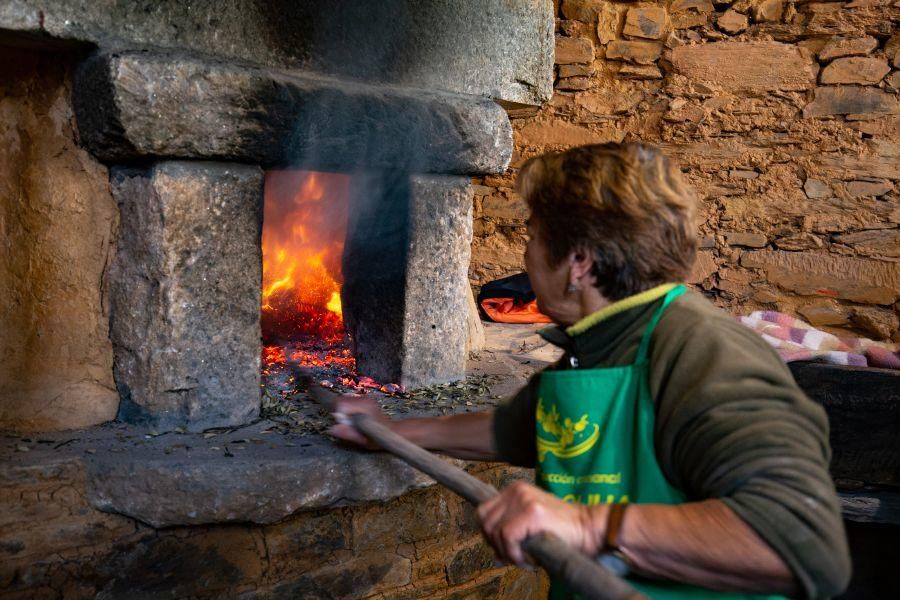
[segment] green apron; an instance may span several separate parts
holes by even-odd
[[[540,376],[537,412],[537,457],[536,480],[538,486],[564,500],[591,505],[620,502],[674,504],[685,503],[685,496],[667,481],[656,459],[653,439],[655,415],[649,384],[649,349],[652,332],[670,302],[686,291],[680,284],[668,292],[643,334],[634,364],[628,366],[579,370],[573,357],[571,370],[544,371]],[[756,596],[723,593],[672,582],[654,581],[633,577],[628,580],[634,587],[652,599],[761,598]],[[550,600],[577,598],[561,582],[551,582]]]

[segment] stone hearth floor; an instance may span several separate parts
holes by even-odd
[[[361,452],[340,447],[312,428],[288,427],[283,419],[265,418],[246,426],[195,433],[179,431],[159,432],[115,422],[83,430],[38,434],[0,433],[0,486],[8,488],[50,479],[72,467],[85,472],[85,492],[94,508],[129,516],[156,527],[195,524],[231,522],[273,523],[299,510],[388,500],[412,489],[429,486],[434,482],[398,460],[381,453]],[[444,401],[416,393],[407,398],[379,397],[386,410],[398,417],[483,410],[519,389],[531,374],[554,361],[559,352],[544,342],[536,333],[540,326],[490,324],[486,324],[486,347],[468,364],[469,381],[477,381],[481,394],[470,396],[453,395],[453,386],[443,386]],[[310,409],[325,424],[327,418],[315,406]]]

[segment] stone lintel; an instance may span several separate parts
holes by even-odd
[[[510,159],[512,147],[511,126],[504,110],[487,98],[388,87],[219,62],[172,54],[132,53],[99,53],[86,60],[78,69],[73,96],[82,143],[100,159],[113,162],[152,157],[226,160],[272,166],[292,165],[315,170],[395,169],[408,172],[462,174],[497,173],[504,171]]]
[[[260,374],[261,217],[263,173],[259,168],[241,165],[194,162],[162,162],[140,171],[117,168],[112,171],[112,191],[122,213],[118,251],[111,270],[111,334],[114,352],[114,374],[121,399],[118,418],[126,422],[150,425],[164,431],[180,427],[193,430],[246,423],[258,415]]]
[[[354,353],[360,373],[383,382],[395,382],[411,388],[463,379],[465,370],[469,287],[467,278],[472,230],[472,193],[468,178],[447,176],[414,176],[382,174],[357,176],[351,196],[350,218],[343,260],[344,282],[342,296],[346,326],[354,342]]]

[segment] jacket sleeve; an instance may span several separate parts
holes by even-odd
[[[811,599],[835,596],[847,587],[851,570],[848,548],[837,496],[828,468],[830,457],[827,418],[823,409],[806,397],[776,353],[754,332],[726,316],[712,321],[673,316],[666,329],[661,321],[655,333],[651,361],[651,391],[656,392],[657,419],[655,440],[657,455],[667,477],[692,500],[719,498],[744,520],[783,558]]]
[[[512,397],[496,407],[492,426],[496,450],[501,460],[518,466],[534,468],[536,460],[536,423],[535,418],[539,372],[531,377],[527,384]]]

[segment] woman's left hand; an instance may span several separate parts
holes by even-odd
[[[517,482],[502,490],[500,494],[480,504],[477,509],[484,535],[502,560],[522,566],[526,561],[520,544],[528,537],[543,532],[552,533],[573,547],[591,556],[597,555],[600,549],[603,532],[598,530],[596,524],[605,522],[596,512],[606,509],[603,505],[594,507],[566,502],[528,483]]]

